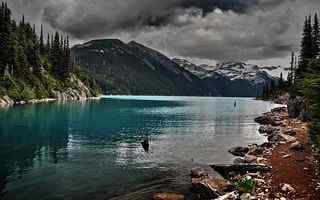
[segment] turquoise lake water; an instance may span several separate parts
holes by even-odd
[[[199,164],[216,163],[232,163],[233,157],[227,152],[233,146],[264,142],[265,138],[258,134],[258,126],[253,119],[260,114],[276,106],[272,103],[245,98],[161,97],[108,96],[102,99],[83,102],[57,103],[19,106],[0,110],[0,199],[9,200],[23,200],[106,199],[150,199],[150,195],[155,192],[166,191],[176,191],[188,193],[190,182],[188,175],[191,166]],[[140,143],[148,136],[150,143],[150,153],[145,153]],[[237,106],[233,107],[236,100]]]

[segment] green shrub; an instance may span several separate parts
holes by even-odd
[[[239,179],[233,180],[231,181],[234,186],[240,191],[247,193],[253,193],[255,191],[256,183],[254,179],[249,176],[245,176],[247,177],[243,177]]]

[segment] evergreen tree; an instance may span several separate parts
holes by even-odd
[[[64,54],[63,58],[64,58],[63,62],[64,70],[64,76],[65,78],[69,77],[72,72],[71,57],[71,52],[69,46],[69,41],[68,36],[65,40],[64,47]]]
[[[319,25],[319,19],[317,14],[316,13],[314,17],[313,32],[313,44],[314,54],[315,56],[319,55],[320,49],[320,34],[319,30],[320,32]]]
[[[40,45],[39,43],[40,46],[39,47],[41,55],[45,55],[46,53],[46,49],[44,43],[44,36],[43,29],[43,25],[41,25],[40,36],[40,40],[39,38],[40,42],[39,40]]]
[[[62,55],[61,51],[60,36],[58,32],[56,32],[54,38],[54,40],[52,46],[51,58],[51,62],[53,66],[53,72],[56,77],[61,77],[63,74],[63,67],[60,65],[62,64],[61,59],[62,58],[61,55]]]
[[[296,79],[300,79],[303,77],[303,73],[306,71],[306,67],[310,59],[312,59],[314,55],[313,44],[312,40],[313,41],[311,16],[307,17],[306,17],[303,30],[303,35],[301,44],[300,61],[299,66],[296,73]]]

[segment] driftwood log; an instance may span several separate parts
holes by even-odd
[[[233,173],[236,174],[245,174],[249,172],[250,173],[255,173],[260,172],[264,173],[271,172],[272,168],[272,167],[264,165],[248,164],[241,164],[223,165],[217,165],[211,164],[213,165],[210,165],[213,169],[219,173],[224,177],[226,177]]]

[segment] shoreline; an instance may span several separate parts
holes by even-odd
[[[13,106],[30,105],[37,104],[41,104],[53,102],[58,102],[77,101],[82,101],[95,100],[99,100],[104,96],[102,95],[101,95],[93,97],[89,97],[73,99],[72,98],[70,99],[65,100],[57,98],[49,98],[37,99],[33,99],[26,101],[14,101],[6,95],[1,98],[0,99],[0,109],[3,108],[8,108]]]
[[[259,132],[267,137],[268,141],[260,145],[252,144],[245,147],[232,147],[229,152],[235,156],[234,164],[228,165],[209,165],[224,178],[210,177],[209,172],[200,167],[192,169],[190,174],[191,180],[192,192],[196,199],[203,200],[207,199],[228,200],[233,199],[248,200],[252,199],[265,200],[269,199],[286,200],[296,199],[305,200],[311,200],[320,199],[320,184],[317,179],[315,171],[316,164],[313,155],[312,147],[308,131],[308,123],[302,121],[298,119],[293,119],[289,118],[287,107],[277,107],[268,112],[264,113],[254,120],[260,125]],[[181,200],[185,199],[183,194],[163,192],[152,195],[154,200]]]

